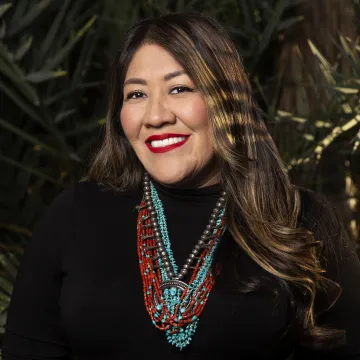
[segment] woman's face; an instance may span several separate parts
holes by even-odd
[[[122,127],[136,154],[146,170],[154,179],[166,185],[178,187],[201,187],[219,182],[216,172],[211,130],[208,118],[206,105],[201,93],[179,63],[165,49],[155,44],[145,44],[138,49],[129,65],[124,82],[124,100],[120,116]]]

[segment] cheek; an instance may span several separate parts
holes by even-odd
[[[201,99],[203,101],[198,101],[193,104],[192,110],[193,114],[192,118],[194,119],[194,127],[195,131],[198,131],[200,143],[199,143],[203,153],[205,159],[206,158],[213,155],[213,151],[212,130],[209,119],[207,107],[204,101]]]
[[[206,105],[202,98],[198,98],[191,102],[191,104],[187,103],[186,105],[181,108],[182,115],[181,117],[187,123],[186,125],[196,132],[200,130],[207,129],[209,126],[208,114]]]
[[[132,112],[125,108],[123,108],[120,113],[120,122],[124,132],[127,138],[131,140],[132,139],[136,136],[136,132],[137,125],[136,127],[136,122],[132,113]]]

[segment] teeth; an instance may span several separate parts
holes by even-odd
[[[162,140],[151,141],[150,143],[152,147],[158,148],[159,147],[163,147],[177,143],[182,141],[185,140],[185,137],[171,137],[173,138],[169,138]]]

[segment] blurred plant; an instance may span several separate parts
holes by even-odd
[[[303,87],[310,87],[317,98],[318,106],[316,112],[307,117],[283,111],[278,109],[272,125],[280,127],[287,122],[292,122],[294,131],[296,131],[302,148],[301,153],[296,149],[296,144],[294,145],[295,151],[290,151],[287,155],[287,167],[290,172],[297,168],[307,166],[312,169],[313,174],[316,174],[316,170],[321,164],[323,156],[330,147],[334,147],[336,151],[345,155],[346,159],[345,163],[346,169],[344,182],[347,199],[352,216],[348,229],[354,239],[359,240],[360,220],[359,212],[360,194],[360,108],[360,55],[359,38],[353,40],[340,35],[336,47],[340,50],[337,62],[332,64],[328,61],[314,44],[309,39],[308,43],[326,82],[322,83],[311,82],[299,85]],[[339,67],[341,60],[346,60],[349,67],[345,74]],[[334,178],[342,175],[333,171]]]
[[[98,95],[104,82],[103,75],[98,76],[96,69],[96,51],[98,47],[100,28],[97,18],[101,9],[99,2],[79,0],[75,2],[68,0],[23,0],[0,5],[0,95],[1,99],[0,122],[0,278],[0,333],[2,333],[13,284],[23,247],[31,234],[32,225],[58,191],[66,184],[78,178],[82,163],[92,139],[88,137],[87,130],[99,127],[103,123],[101,102],[88,101],[89,92],[93,91]]]
[[[304,132],[303,137],[309,146],[304,155],[298,158],[291,159],[288,166],[289,170],[294,166],[312,161],[319,162],[323,153],[339,136],[347,133],[352,130],[349,153],[352,154],[359,150],[360,146],[360,99],[359,95],[360,89],[360,63],[359,59],[360,47],[350,39],[347,39],[340,35],[341,44],[339,48],[343,56],[351,61],[352,69],[352,73],[347,76],[337,70],[337,64],[331,65],[309,39],[309,45],[313,53],[318,59],[319,67],[328,83],[326,87],[314,83],[301,85],[306,86],[311,86],[318,95],[319,104],[324,104],[320,91],[325,88],[330,94],[330,98],[326,99],[326,103],[330,104],[330,108],[323,108],[323,116],[319,115],[322,119],[328,119],[329,123],[319,119],[319,120],[312,123],[305,118],[278,110],[276,120],[280,122],[286,120],[292,121],[297,124],[302,124],[301,128]],[[315,142],[314,130],[318,130],[318,135],[322,138]],[[339,123],[330,122],[330,120],[337,120]],[[355,136],[353,133],[355,128]]]
[[[310,0],[224,0],[220,2],[216,0],[191,0],[187,1],[181,0],[137,0],[129,1],[105,0],[107,10],[104,15],[104,20],[108,22],[116,33],[121,35],[130,24],[141,18],[155,16],[172,12],[188,12],[195,11],[210,15],[216,18],[231,34],[245,63],[248,70],[252,77],[258,76],[259,71],[270,73],[272,61],[270,57],[262,57],[270,52],[276,50],[271,48],[277,41],[278,34],[302,21],[303,17],[295,14],[293,10],[298,6]],[[109,47],[114,51],[118,47],[119,41],[118,37],[113,37]]]

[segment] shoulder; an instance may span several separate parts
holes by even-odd
[[[108,187],[99,183],[88,181],[81,181],[71,184],[70,184],[57,195],[51,204],[51,207],[65,207],[69,208],[78,206],[83,207],[95,207],[107,204],[132,201],[139,194],[135,191],[121,192],[116,189]]]
[[[85,181],[83,182],[78,182],[68,185],[56,195],[36,222],[34,230],[39,229],[42,231],[49,231],[52,233],[61,229],[61,231],[73,231],[74,228],[80,226],[89,226],[96,225],[100,226],[101,222],[106,220],[115,213],[126,217],[128,213],[134,212],[141,199],[141,193],[136,191],[130,192],[121,192],[98,183]]]
[[[95,218],[98,216],[103,217],[113,211],[122,212],[134,207],[141,201],[140,192],[121,192],[98,183],[85,181],[83,182],[78,182],[68,185],[55,196],[35,225],[41,226],[45,223],[51,227],[54,224],[62,224],[66,223],[68,227],[82,219],[84,220],[89,219],[90,215]]]

